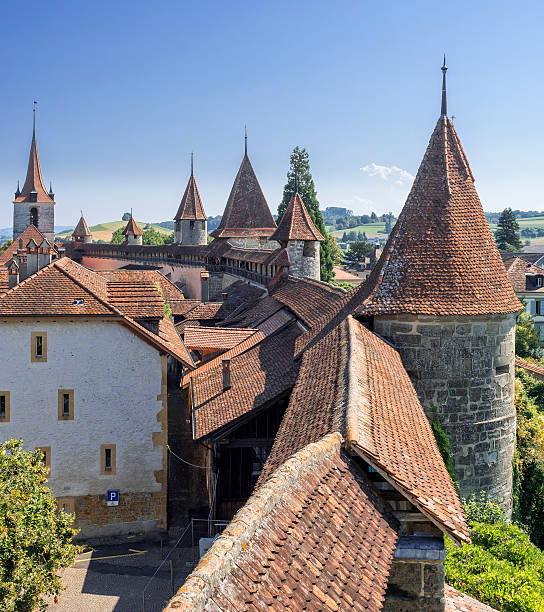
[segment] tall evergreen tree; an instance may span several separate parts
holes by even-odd
[[[498,249],[504,251],[521,251],[523,247],[521,240],[520,241],[519,225],[511,208],[505,208],[499,216],[495,237]]]
[[[295,186],[295,170],[297,173],[298,191],[316,227],[325,238],[325,241],[320,244],[320,266],[321,280],[329,282],[334,277],[332,252],[333,248],[331,237],[326,230],[322,214],[320,210],[314,183],[310,170],[309,156],[306,150],[297,146],[293,151],[290,157],[290,166],[287,175],[287,182],[284,188],[282,201],[278,208],[278,220],[282,217],[294,192]]]

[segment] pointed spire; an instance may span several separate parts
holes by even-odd
[[[36,107],[37,101],[34,101],[33,115],[33,133],[26,176],[24,184],[20,193],[15,200],[19,202],[30,202],[49,203],[54,204],[54,200],[47,192],[42,176],[38,153],[36,137]]]
[[[447,116],[447,107],[446,84],[446,75],[447,69],[445,55],[444,53],[443,65],[441,69],[443,74],[442,85],[442,89],[441,112],[441,116]]]
[[[49,194],[47,195],[54,196],[54,193],[52,189],[52,183],[50,180],[50,185]]]
[[[194,175],[194,155],[192,151],[191,153],[191,177],[195,176]]]
[[[244,153],[246,157],[247,155],[247,125],[245,125],[245,139],[244,137],[245,143],[245,151]]]
[[[297,191],[292,197],[280,221],[276,230],[269,239],[281,242],[287,242],[292,240],[309,241],[317,241],[321,242],[325,239],[315,226],[310,216],[306,207]]]
[[[15,198],[17,198],[19,197],[21,192],[20,191],[20,184],[18,179],[17,184],[17,188],[15,194]]]
[[[207,219],[194,175],[193,153],[191,153],[191,174],[186,188],[177,211],[174,221],[185,220],[205,220]]]

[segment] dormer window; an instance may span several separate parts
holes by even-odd
[[[541,288],[543,285],[543,277],[540,275],[536,277],[536,284],[537,288]]]

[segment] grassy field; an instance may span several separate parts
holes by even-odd
[[[102,240],[108,242],[111,240],[112,235],[117,229],[126,227],[126,221],[114,221],[96,225],[89,228],[93,235],[93,241]],[[163,234],[167,235],[172,233],[172,231],[152,223],[137,221],[138,226],[143,230],[148,225],[153,229]],[[57,237],[64,238],[70,236],[73,230],[68,231],[57,235]]]
[[[384,232],[385,228],[385,223],[381,222],[376,223],[361,225],[351,228],[344,230],[335,230],[333,226],[328,226],[326,231],[334,230],[332,233],[336,238],[340,237],[341,238],[344,232],[348,233],[352,231],[366,233],[367,237],[374,236],[379,232]]]

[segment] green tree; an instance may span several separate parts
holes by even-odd
[[[344,259],[347,264],[352,265],[357,265],[362,263],[366,257],[367,257],[372,253],[373,249],[373,244],[366,242],[351,242],[348,249],[345,254]]]
[[[124,229],[124,227],[123,227],[114,231],[112,235],[111,243],[114,244],[121,244],[125,241],[125,237],[123,233]]]
[[[332,234],[328,234],[327,236],[328,240],[330,237],[330,246],[331,256],[335,265],[343,264],[344,259],[344,255],[342,249],[340,248],[336,239]]]
[[[536,357],[540,351],[540,335],[534,324],[534,317],[526,312],[523,312],[517,316],[515,343],[515,347],[516,355],[520,357]]]
[[[129,212],[125,212],[122,217],[122,221],[126,221],[128,222],[131,218],[131,213]]]
[[[322,214],[320,210],[314,183],[310,170],[309,156],[306,150],[297,146],[293,151],[290,157],[290,166],[287,176],[287,182],[284,188],[282,201],[278,207],[278,218],[280,220],[294,192],[295,186],[295,171],[297,172],[298,184],[298,191],[316,227],[325,238],[325,241],[320,244],[320,268],[321,280],[328,282],[333,279],[333,260],[331,252],[332,243],[327,234]]]
[[[169,235],[164,234],[153,229],[148,229],[143,232],[142,244],[147,245],[160,245],[167,244],[173,242],[173,233]]]
[[[507,208],[502,211],[499,217],[495,234],[496,243],[498,248],[503,251],[521,251],[523,247],[520,239],[519,224],[511,208]]]
[[[2,253],[13,243],[13,239],[9,239],[1,245],[0,246],[0,253]]]
[[[61,511],[57,513],[55,498],[46,484],[48,470],[43,462],[42,451],[23,451],[22,440],[10,440],[0,444],[0,611],[5,612],[44,610],[47,606],[43,598],[58,595],[63,588],[60,578],[57,574],[58,570],[70,566],[80,549],[70,543],[76,532],[72,527],[74,516]]]

